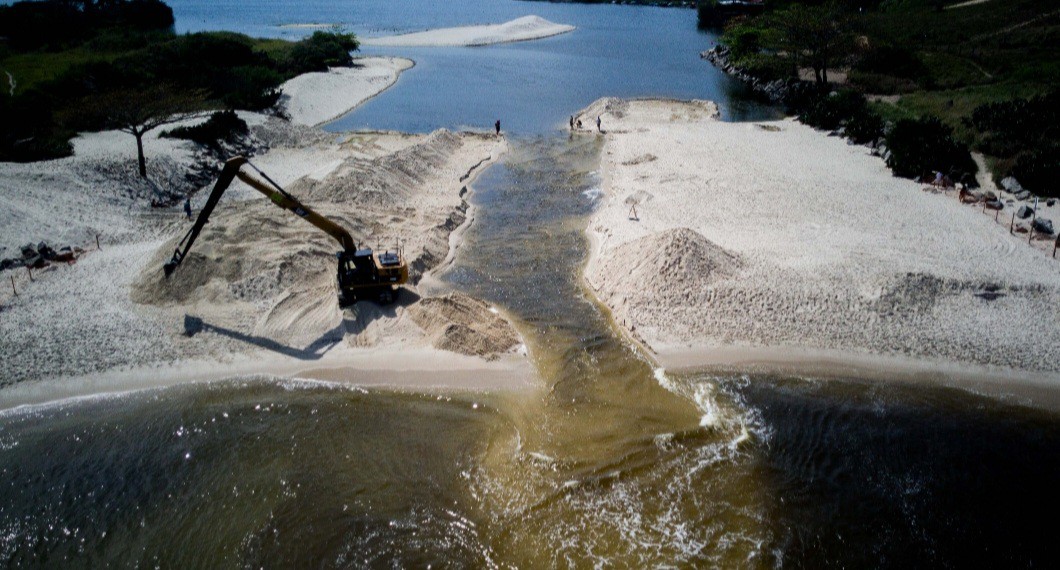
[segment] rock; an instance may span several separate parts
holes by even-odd
[[[1025,189],[1024,189],[1014,193],[1014,197],[1019,200],[1026,200],[1031,196],[1031,192]]]
[[[45,259],[50,260],[55,258],[56,254],[55,250],[48,245],[47,243],[42,241],[38,244],[37,249],[38,254]]]
[[[1050,235],[1054,233],[1053,225],[1050,219],[1043,218],[1038,217],[1034,220],[1032,225],[1036,231]]]
[[[988,190],[987,189],[984,193],[985,198],[989,200],[996,200],[998,199],[997,195],[994,191]]]
[[[20,248],[21,254],[23,259],[29,259],[37,256],[38,253],[35,247],[31,244],[27,244]]]
[[[1021,219],[1026,219],[1030,217],[1033,213],[1032,209],[1026,205],[1022,205],[1016,212],[1017,217]]]
[[[1023,190],[1023,188],[1017,180],[1014,177],[1010,176],[1001,180],[1001,185],[1005,190],[1015,194]]]
[[[1051,207],[1055,205],[1057,201],[1056,199],[1048,199],[1046,203],[1047,206]]]

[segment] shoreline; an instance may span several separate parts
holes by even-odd
[[[585,231],[591,247],[581,275],[587,291],[611,313],[612,321],[631,345],[642,348],[648,359],[663,368],[680,372],[777,373],[801,376],[900,381],[961,388],[1002,398],[1014,396],[1026,404],[1060,410],[1060,371],[1028,364],[1048,362],[1049,331],[1030,332],[1016,324],[1031,316],[1048,320],[1058,288],[1058,272],[1037,249],[1020,247],[997,227],[976,227],[976,239],[1004,244],[1000,254],[1014,263],[985,263],[980,255],[957,255],[967,230],[949,232],[944,243],[956,252],[944,264],[929,263],[932,236],[904,240],[901,227],[920,235],[916,220],[880,222],[890,234],[863,250],[859,234],[845,231],[842,216],[814,220],[822,209],[801,197],[835,188],[846,212],[854,201],[868,199],[843,183],[829,187],[829,170],[855,170],[878,200],[882,184],[895,186],[895,197],[911,204],[900,212],[930,211],[936,225],[982,223],[969,210],[906,181],[893,179],[868,157],[851,162],[826,153],[861,154],[858,150],[791,121],[775,121],[760,129],[755,123],[719,123],[691,101],[602,99],[578,113],[603,117],[605,140],[600,169],[605,198],[590,217]],[[801,142],[782,140],[786,156],[779,163],[759,168],[755,157],[770,150],[769,139],[784,131]],[[784,200],[778,215],[794,217],[797,223],[751,232],[747,224],[771,214],[770,202]],[[977,298],[976,280],[999,286],[1004,306]],[[907,251],[899,264],[876,252],[888,249],[887,239],[899,239]],[[887,288],[904,282],[904,266],[922,266],[923,277],[915,277],[894,297]],[[707,142],[725,150],[725,159],[691,150]],[[803,237],[793,232],[827,223],[832,226],[827,233]],[[849,256],[856,255],[859,284],[849,284]],[[723,162],[749,162],[730,180]],[[636,261],[663,253],[674,256],[672,263]],[[808,175],[814,159],[831,167]],[[820,329],[828,333],[801,337],[799,331]],[[706,261],[689,258],[689,248],[707,256]],[[941,287],[933,297],[918,301],[932,287]],[[637,206],[638,219],[626,218],[632,204]],[[705,279],[684,281],[692,269]],[[886,300],[889,313],[871,313]],[[1027,264],[1039,266],[1035,273],[1016,269]],[[760,150],[747,156],[742,145]],[[975,359],[953,358],[975,353]],[[929,356],[931,345],[942,349]],[[805,305],[819,307],[804,314]]]
[[[331,68],[326,72],[303,73],[279,86],[282,93],[281,106],[290,116],[291,124],[319,127],[342,118],[395,85],[402,74],[415,66],[415,61],[407,58],[388,56],[363,56],[354,58],[354,65],[350,67]]]
[[[0,406],[7,407],[252,375],[310,379],[383,389],[433,391],[523,390],[536,387],[536,375],[512,325],[482,301],[451,293],[429,298],[410,282],[407,301],[386,307],[364,302],[344,310],[334,306],[333,275],[314,262],[303,271],[304,258],[332,250],[334,244],[309,225],[277,216],[275,208],[236,182],[197,247],[205,274],[194,278],[193,262],[175,276],[182,282],[156,283],[152,268],[187,224],[178,209],[150,210],[139,195],[118,195],[122,226],[111,225],[101,251],[89,251],[76,265],[45,268],[32,284],[20,284],[18,298],[4,299],[0,363],[13,372],[0,391]],[[356,130],[337,137],[317,127],[244,113],[254,137],[270,149],[254,161],[293,192],[306,198],[320,213],[350,223],[357,239],[380,244],[404,235],[411,268],[430,277],[451,262],[473,217],[465,218],[465,189],[507,150],[507,141],[487,135],[439,130],[428,135]],[[75,156],[48,163],[49,178],[37,176],[42,165],[2,164],[15,180],[39,181],[30,195],[50,195],[81,171],[98,172],[91,182],[107,194],[133,174],[125,135],[94,133],[80,138]],[[173,177],[190,167],[195,150],[188,142],[157,138],[147,137],[152,178]],[[381,86],[356,68],[340,79],[360,85],[351,101],[348,90],[309,89],[311,103],[332,98],[331,106],[347,113],[365,101],[359,92],[379,93],[394,82]],[[111,204],[90,201],[50,215],[58,221],[67,216],[87,224],[115,210]],[[204,324],[206,334],[182,335],[180,321],[190,316]],[[20,227],[9,227],[4,239],[13,243],[26,240]],[[331,73],[299,76],[309,86]],[[263,252],[236,265],[244,250]],[[516,343],[507,350],[500,345],[512,334]],[[19,207],[44,211],[34,200]],[[448,335],[452,325],[468,338]],[[399,58],[375,58],[389,62],[413,62]],[[204,195],[192,200],[196,212]],[[122,164],[118,177],[110,164]],[[96,347],[91,338],[106,339]]]
[[[491,363],[479,358],[428,348],[401,348],[369,349],[365,352],[352,348],[336,349],[313,361],[286,359],[263,352],[236,354],[227,362],[193,359],[170,363],[121,368],[83,375],[19,383],[0,389],[0,415],[89,398],[106,398],[189,385],[206,384],[252,378],[278,383],[290,380],[319,381],[341,386],[378,390],[432,393],[439,392],[511,392],[537,389],[536,375],[528,359],[517,355],[507,355]],[[143,378],[152,378],[148,384]]]
[[[499,24],[488,24],[429,29],[421,31],[381,37],[361,39],[363,45],[377,47],[478,47],[543,39],[575,31],[575,26],[554,23],[534,15],[528,15]]]

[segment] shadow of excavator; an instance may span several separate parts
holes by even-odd
[[[374,321],[385,318],[396,318],[397,308],[410,305],[421,299],[416,293],[403,289],[399,298],[394,304],[380,305],[370,302],[360,302],[345,309],[342,320],[338,325],[324,333],[304,348],[300,349],[286,345],[269,338],[248,334],[221,326],[208,323],[199,317],[184,314],[184,334],[189,337],[204,332],[211,332],[290,357],[305,361],[319,360],[328,352],[344,340],[347,334],[359,335]]]

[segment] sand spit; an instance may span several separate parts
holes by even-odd
[[[161,266],[190,225],[178,208],[150,208],[151,187],[161,179],[181,176],[192,164],[195,152],[187,143],[151,137],[147,146],[152,183],[138,181],[134,157],[117,133],[100,133],[79,138],[76,156],[43,164],[0,164],[3,215],[16,223],[3,225],[0,243],[16,245],[30,241],[67,241],[93,247],[73,265],[57,265],[35,272],[33,283],[18,273],[19,296],[0,291],[0,371],[0,407],[113,391],[125,391],[192,381],[261,374],[397,387],[498,388],[526,387],[532,374],[525,358],[514,353],[516,331],[485,304],[466,297],[421,298],[414,284],[405,289],[398,303],[386,307],[364,302],[340,310],[334,280],[336,242],[239,183],[230,188],[183,266],[168,283],[162,279]],[[246,115],[258,147],[269,149],[251,161],[308,204],[341,223],[361,242],[374,247],[403,247],[415,281],[449,256],[451,234],[465,220],[467,184],[507,149],[503,138],[440,131],[427,135],[373,132],[337,136],[269,117]],[[452,326],[470,328],[472,334],[446,333]],[[103,233],[102,251],[95,251],[94,234]],[[192,202],[197,210],[208,194],[201,191]],[[36,215],[37,224],[17,222],[20,216]]]
[[[553,23],[535,15],[529,15],[496,25],[482,25],[437,29],[420,32],[376,38],[362,38],[363,45],[383,46],[464,47],[478,46],[540,39],[574,31],[574,26]]]
[[[589,224],[595,252],[585,272],[587,281],[630,333],[653,350],[663,365],[719,364],[720,353],[753,347],[771,349],[769,360],[778,361],[776,349],[887,356],[929,362],[928,368],[960,363],[1011,373],[1032,372],[1060,382],[1060,264],[975,209],[960,205],[955,198],[923,191],[920,185],[894,176],[863,147],[850,145],[790,120],[759,125],[719,122],[709,102],[623,101],[609,99],[596,102],[581,114],[601,117],[607,138],[601,160],[606,199]]]
[[[300,75],[284,83],[281,87],[282,92],[281,103],[293,123],[304,125],[319,125],[344,115],[365,101],[377,95],[395,83],[402,72],[414,66],[414,62],[408,59],[395,57],[363,57],[355,59],[354,67],[333,68],[328,71]]]

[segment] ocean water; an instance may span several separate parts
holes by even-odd
[[[513,317],[541,379],[540,390],[510,394],[405,394],[261,377],[81,399],[0,412],[0,565],[8,567],[366,567],[527,568],[550,567],[1049,567],[1060,555],[1052,519],[1060,506],[1060,415],[952,389],[863,381],[753,375],[670,374],[654,368],[623,341],[609,315],[581,286],[580,271],[589,248],[583,232],[599,197],[599,138],[563,133],[566,116],[601,95],[642,95],[717,98],[730,119],[768,116],[696,56],[712,38],[695,30],[692,10],[488,1],[457,4],[419,1],[257,2],[174,2],[179,30],[232,29],[258,35],[292,36],[305,30],[278,27],[289,23],[338,22],[363,35],[505,20],[530,13],[580,27],[568,36],[513,46],[400,52],[420,62],[390,90],[329,128],[398,128],[415,131],[488,125],[499,115],[511,134],[511,153],[477,179],[472,200],[479,210],[445,283],[502,307]],[[654,66],[634,48],[649,45]]]

